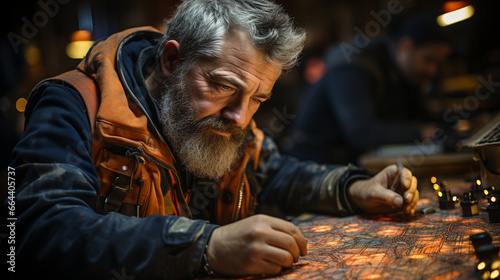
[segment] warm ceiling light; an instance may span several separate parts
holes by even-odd
[[[74,31],[71,36],[70,41],[90,41],[91,39],[91,32],[87,30],[76,30],[78,31]]]
[[[66,53],[70,58],[75,59],[82,59],[86,54],[94,42],[91,39],[91,32],[86,30],[78,30],[73,32],[71,36],[71,42],[67,45],[66,49]]]
[[[75,59],[80,59],[84,58],[90,48],[93,44],[95,42],[91,41],[74,41],[76,42],[71,42],[67,45],[66,49],[66,53],[70,58]]]
[[[446,26],[465,20],[469,18],[473,15],[475,11],[473,5],[467,5],[463,6],[467,1],[446,1],[444,7],[445,13],[437,17],[437,21],[440,26]]]
[[[445,1],[443,5],[443,11],[444,13],[448,13],[465,7],[469,5],[468,1]]]

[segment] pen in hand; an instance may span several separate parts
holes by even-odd
[[[399,179],[400,181],[401,174],[403,167],[403,166],[400,160],[397,160],[396,164],[397,166],[397,172],[394,177],[394,178],[390,187],[390,190],[395,191],[396,191],[396,183]]]

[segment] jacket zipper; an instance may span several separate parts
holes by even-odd
[[[248,165],[249,160],[247,160],[243,168],[243,172],[241,176],[238,193],[237,208],[233,217],[233,221],[234,223],[237,219],[241,210],[242,204],[243,189],[244,183],[244,179],[247,163]]]
[[[244,179],[243,181],[244,176],[243,178],[244,175],[242,175],[241,182],[239,188],[238,195],[237,208],[233,218],[233,222],[235,222],[237,219],[241,210],[242,201],[243,191]]]
[[[122,148],[126,150],[126,152],[125,156],[133,156],[134,154],[138,154],[145,157],[153,162],[157,165],[171,171],[177,181],[179,186],[179,190],[184,200],[185,200],[185,197],[182,188],[180,179],[176,171],[170,166],[160,161],[152,156],[148,154],[140,147],[135,148],[108,142],[110,145],[115,146]],[[187,213],[188,211],[189,219],[193,217],[189,207],[186,207]],[[186,204],[187,206],[187,201],[184,201]]]

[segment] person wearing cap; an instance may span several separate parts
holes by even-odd
[[[447,58],[451,51],[451,46],[433,17],[419,14],[408,19],[386,36],[371,38],[369,44],[360,45],[361,40],[354,40],[352,44],[343,43],[333,46],[327,53],[325,57],[326,70],[324,76],[317,82],[309,87],[303,96],[301,106],[292,126],[290,138],[292,143],[289,149],[284,148],[285,152],[304,160],[313,160],[318,162],[343,164],[356,162],[361,154],[381,145],[397,143],[411,143],[415,141],[430,140],[438,126],[429,118],[429,114],[424,104],[424,91],[429,88],[430,82],[437,76],[440,66]]]

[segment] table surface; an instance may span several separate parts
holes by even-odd
[[[308,241],[308,255],[301,258],[297,264],[275,277],[257,277],[268,279],[430,279],[476,279],[475,269],[477,262],[473,247],[469,240],[469,235],[486,231],[493,237],[493,245],[500,246],[500,224],[489,223],[488,213],[481,209],[479,216],[463,217],[459,202],[453,210],[440,210],[436,194],[429,184],[425,184],[425,188],[421,189],[421,198],[418,207],[435,206],[436,212],[429,214],[419,213],[412,217],[401,214],[383,215],[358,215],[346,217],[314,216],[302,216],[303,220],[296,223]],[[471,183],[459,182],[447,186],[454,194],[462,195],[464,191],[470,189]],[[480,201],[480,205],[485,205],[486,201]]]

